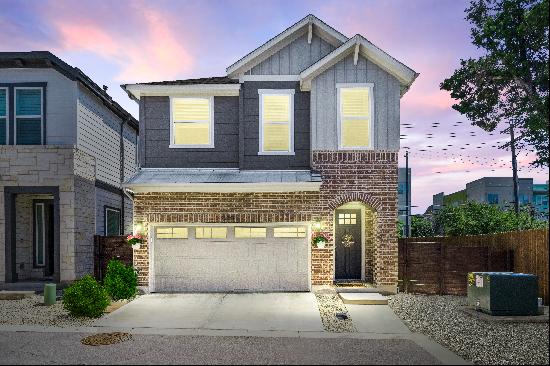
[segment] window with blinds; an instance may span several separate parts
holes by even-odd
[[[8,118],[7,114],[8,108],[8,88],[0,88],[0,145],[6,145],[8,142],[8,124],[7,120]]]
[[[171,98],[171,116],[172,126],[171,147],[186,147],[209,148],[214,147],[213,112],[213,97],[207,98]]]
[[[293,154],[294,150],[293,141],[293,126],[294,120],[293,116],[294,112],[294,90],[259,90],[260,110],[260,141],[259,154]]]
[[[43,90],[39,87],[28,88],[16,87],[15,89],[15,144],[20,145],[39,145],[43,144],[43,115],[42,96]]]
[[[339,147],[342,149],[364,149],[371,148],[372,112],[372,86],[353,86],[349,87],[338,87],[339,103]]]

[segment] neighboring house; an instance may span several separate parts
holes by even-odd
[[[0,52],[0,278],[0,282],[50,280],[66,283],[93,271],[93,234],[120,234],[132,231],[132,203],[121,188],[121,182],[136,172],[138,122],[103,90],[78,69],[70,66],[49,52]]]
[[[536,217],[540,220],[549,220],[549,190],[548,192],[549,185],[547,180],[546,184],[533,184],[533,204],[535,212]]]
[[[140,171],[124,184],[134,195],[134,229],[148,239],[134,254],[140,285],[151,291],[309,291],[312,284],[331,284],[335,281],[364,281],[395,291],[397,280],[397,180],[400,125],[400,99],[417,77],[416,73],[359,35],[348,38],[310,14],[228,67],[226,76],[209,78],[122,85],[124,89],[140,106]],[[324,248],[312,248],[309,235],[319,227],[333,239]]]
[[[436,211],[445,206],[456,206],[471,201],[483,203],[495,204],[504,209],[513,207],[514,201],[513,182],[513,178],[509,177],[484,177],[466,184],[466,188],[446,196],[443,192],[433,195],[433,210]],[[544,219],[548,217],[548,184],[533,184],[533,178],[519,178],[519,200],[520,206],[524,206],[531,205],[534,209],[534,213],[537,218]]]
[[[408,168],[408,180],[407,177],[406,168],[398,168],[398,203],[399,221],[405,224],[408,219],[409,227],[409,232],[410,234],[411,212],[411,201],[412,203],[411,195],[412,191],[411,190],[411,168]],[[403,228],[403,236],[408,236],[405,232],[405,225]]]

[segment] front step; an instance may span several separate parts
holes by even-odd
[[[379,293],[351,292],[340,292],[339,295],[342,300],[344,304],[365,305],[388,305],[388,299],[384,296]]]

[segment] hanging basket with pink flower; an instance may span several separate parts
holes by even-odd
[[[320,249],[323,249],[330,239],[328,235],[322,232],[314,232],[311,240],[313,245]]]
[[[140,235],[128,235],[127,238],[127,243],[131,245],[133,249],[140,249],[140,244],[143,243],[144,240],[142,236]]]

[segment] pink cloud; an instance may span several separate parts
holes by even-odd
[[[136,23],[140,24],[140,28],[137,32],[130,28],[111,28],[102,23],[102,17],[87,17],[84,21],[80,18],[64,17],[52,21],[54,29],[59,33],[60,50],[83,51],[94,53],[106,58],[114,60],[120,66],[120,71],[116,78],[118,81],[157,80],[176,78],[179,74],[191,72],[194,62],[188,49],[191,43],[186,35],[181,33],[176,33],[170,24],[176,21],[168,14],[136,3],[127,10],[137,17]]]

